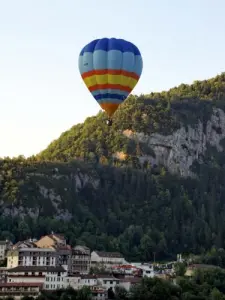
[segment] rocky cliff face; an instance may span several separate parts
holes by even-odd
[[[152,134],[149,136],[139,133],[134,134],[133,132],[127,130],[123,132],[128,138],[135,139],[146,144],[153,149],[155,153],[155,157],[145,156],[140,157],[140,160],[148,160],[153,164],[161,164],[168,168],[171,173],[179,175],[183,177],[194,176],[193,172],[191,171],[191,167],[196,159],[201,162],[202,157],[207,149],[208,145],[216,147],[217,151],[223,151],[223,148],[220,143],[225,137],[225,114],[223,110],[216,108],[214,108],[210,119],[208,120],[206,125],[199,121],[195,126],[188,125],[187,127],[183,126],[172,134],[166,136],[156,133]]]

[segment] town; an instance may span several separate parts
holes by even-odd
[[[87,247],[78,245],[74,247],[68,245],[64,236],[60,234],[53,233],[42,237],[39,240],[35,239],[20,241],[13,245],[10,241],[0,241],[0,260],[6,262],[6,266],[0,268],[0,297],[6,298],[10,296],[19,299],[25,296],[37,297],[42,290],[51,291],[70,287],[77,290],[85,286],[89,287],[92,293],[93,299],[107,299],[109,289],[114,290],[116,286],[124,287],[128,292],[132,286],[140,282],[143,276],[152,277],[157,276],[163,278],[173,275],[173,263],[158,266],[158,264],[127,262],[121,253],[115,252],[110,252],[92,251]],[[177,259],[182,259],[179,255]]]

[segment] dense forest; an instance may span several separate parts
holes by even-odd
[[[150,153],[154,155],[146,145],[127,139],[121,131],[128,129],[134,132],[142,132],[149,135],[155,131],[166,135],[183,125],[194,124],[200,120],[205,124],[212,113],[213,107],[225,108],[225,73],[214,78],[189,85],[182,85],[167,92],[139,96],[131,96],[121,107],[116,114],[112,129],[105,125],[105,114],[99,113],[96,117],[88,118],[83,124],[79,124],[62,134],[58,140],[52,142],[49,147],[38,155],[26,159],[22,156],[13,159],[7,158],[0,160],[0,198],[1,210],[0,219],[0,239],[8,238],[13,241],[40,236],[52,231],[64,233],[71,244],[85,244],[92,249],[122,252],[128,260],[152,260],[154,252],[157,259],[174,258],[177,253],[201,253],[212,248],[225,248],[225,204],[224,200],[225,190],[225,151],[220,152],[209,146],[201,162],[196,161],[193,170],[197,174],[197,178],[183,178],[170,174],[163,165],[140,164],[139,156]],[[118,151],[126,153],[126,158],[122,161],[114,158],[113,154]]]

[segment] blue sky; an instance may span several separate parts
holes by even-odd
[[[181,83],[190,83],[197,80],[213,77],[225,70],[225,20],[224,16],[225,0],[190,0],[186,1],[176,0],[115,0],[111,1],[99,0],[0,0],[0,142],[0,157],[23,155],[28,156],[39,152],[64,131],[87,117],[95,114],[99,111],[99,107],[83,83],[78,70],[78,56],[82,47],[93,39],[104,37],[117,37],[126,39],[136,44],[142,53],[144,65],[142,76],[134,91],[135,94],[166,90]]]

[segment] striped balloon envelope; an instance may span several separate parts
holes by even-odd
[[[95,99],[101,107],[108,115],[111,118],[121,103],[126,100],[126,99],[136,85],[141,75],[143,67],[143,62],[141,54],[138,48],[132,43],[123,39],[109,38],[103,38],[94,40],[85,46],[81,51],[79,57],[79,70],[85,84]]]

